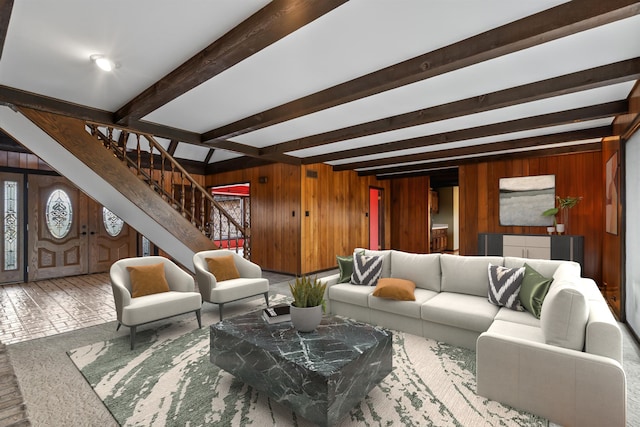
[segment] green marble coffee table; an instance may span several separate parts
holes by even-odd
[[[210,327],[210,361],[255,388],[265,393],[275,400],[290,408],[299,415],[321,426],[334,425],[359,402],[392,370],[392,333],[382,328],[335,316],[325,316],[316,331],[309,333],[299,333],[287,322],[271,325],[263,321],[259,311],[218,322]]]

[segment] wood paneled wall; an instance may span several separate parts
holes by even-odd
[[[622,210],[620,186],[621,168],[622,164],[621,159],[620,144],[620,140],[616,137],[603,140],[602,163],[602,178],[604,187],[605,197],[607,197],[606,178],[606,164],[614,153],[618,153],[618,170],[616,186],[617,201],[616,206],[617,230],[617,234],[613,234],[606,232],[606,225],[603,220],[603,235],[602,248],[603,252],[602,261],[602,282],[604,295],[615,313],[620,320],[622,315],[621,311],[622,259],[622,241],[621,237],[622,233]]]
[[[430,253],[430,228],[429,199],[430,181],[429,177],[415,177],[395,179],[391,182],[392,192],[392,249],[418,253]]]
[[[248,182],[251,186],[251,198],[252,260],[266,270],[294,274],[299,274],[301,270],[300,255],[300,241],[301,194],[300,183],[301,167],[282,164],[273,164],[264,166],[212,175],[208,175],[205,180],[207,186],[213,186]],[[266,179],[266,183],[260,183],[260,177]]]
[[[25,153],[5,151],[0,151],[0,167],[19,168],[33,170],[50,171],[54,170],[50,166],[35,155],[30,153]]]
[[[477,255],[477,241],[479,232],[546,234],[545,227],[526,227],[500,226],[499,221],[499,179],[505,177],[515,177],[554,174],[556,183],[556,194],[562,196],[583,196],[584,198],[576,207],[570,210],[569,234],[585,236],[585,262],[583,275],[592,278],[602,285],[602,243],[604,231],[604,187],[602,171],[603,160],[601,152],[573,154],[465,165],[459,168],[460,198],[460,253],[464,255]]]
[[[373,177],[360,177],[353,171],[334,172],[330,166],[323,164],[302,166],[301,183],[301,197],[302,215],[301,240],[302,244],[301,271],[306,273],[337,267],[336,255],[349,255],[355,247],[369,247],[369,187],[383,188],[384,206],[385,238],[383,247],[388,249],[391,242],[389,232],[391,224],[390,208],[391,204],[389,181],[379,181]]]
[[[372,177],[360,177],[353,171],[334,172],[330,166],[322,164],[302,166],[275,164],[206,176],[206,186],[233,184],[247,182],[251,183],[252,260],[266,270],[295,274],[306,274],[337,267],[336,255],[347,255],[357,246],[367,247],[369,242],[369,226],[368,215],[370,186],[381,188],[385,191],[385,230],[391,229],[390,206],[390,186],[388,181],[379,181]],[[386,232],[385,247],[390,246],[390,233]],[[260,177],[266,177],[266,183],[260,183]]]

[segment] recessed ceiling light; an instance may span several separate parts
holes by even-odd
[[[118,64],[113,61],[104,55],[100,54],[94,54],[90,56],[90,60],[96,64],[100,68],[105,71],[111,71],[116,68],[118,68]]]

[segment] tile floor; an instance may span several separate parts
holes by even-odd
[[[0,285],[0,343],[9,344],[52,335],[116,320],[115,307],[108,273],[77,276],[17,284]]]
[[[0,342],[7,345],[32,339],[44,337],[116,320],[115,306],[108,273],[68,277],[17,284],[0,285]],[[293,276],[277,273],[263,272],[263,276],[269,279],[272,286],[271,293],[289,293],[287,283]]]

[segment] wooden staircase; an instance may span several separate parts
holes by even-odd
[[[84,191],[148,238],[159,247],[187,267],[192,268],[190,260],[194,252],[216,248],[215,242],[226,242],[227,247],[236,247],[245,257],[250,258],[250,231],[229,214],[156,140],[152,135],[129,132],[125,129],[114,128],[46,112],[23,108],[19,108],[21,113],[67,151],[80,166],[86,168],[86,178],[73,178],[74,169],[68,171],[62,170],[71,162],[60,161],[53,155],[48,158],[37,153],[32,147],[28,147]],[[98,175],[100,179],[90,179],[93,174]],[[214,219],[218,222],[216,227],[211,227]],[[218,236],[212,233],[214,228],[219,231]],[[181,243],[173,244],[174,239]],[[105,188],[105,183],[112,188]]]

